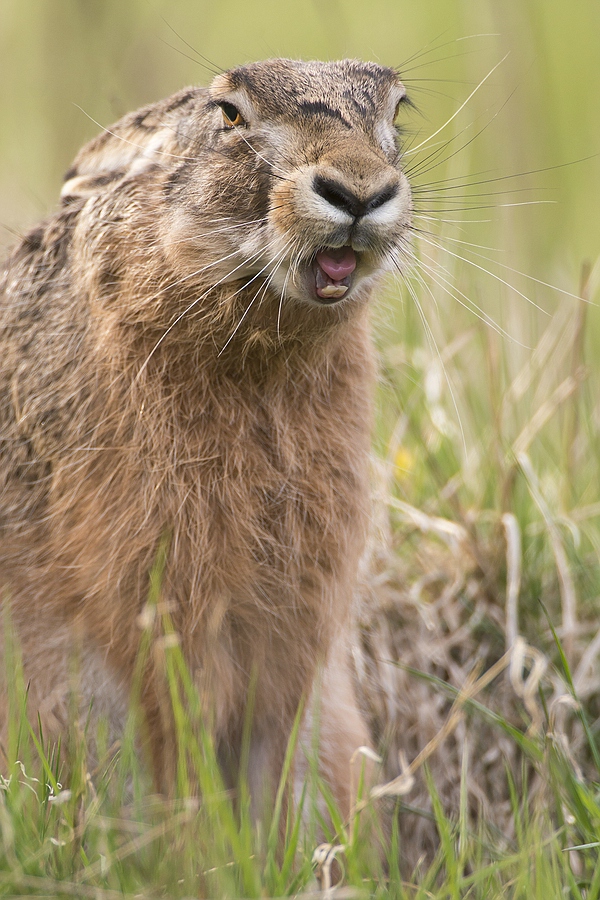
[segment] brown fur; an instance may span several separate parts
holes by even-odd
[[[139,617],[148,597],[150,571],[162,540],[169,542],[162,592],[201,695],[210,701],[210,725],[223,760],[237,757],[251,672],[258,672],[250,756],[252,784],[276,780],[298,703],[309,697],[319,665],[329,663],[322,714],[322,765],[340,803],[348,809],[349,756],[368,737],[354,699],[345,644],[358,559],[362,550],[368,513],[368,464],[372,370],[367,304],[375,278],[402,259],[410,217],[410,199],[391,123],[403,90],[394,71],[354,61],[312,64],[273,59],[219,75],[210,89],[192,88],[128,116],[83,148],[66,178],[62,209],[25,237],[9,259],[0,289],[1,580],[21,642],[31,710],[55,736],[67,726],[70,657],[78,647],[82,696],[121,724],[140,640]],[[317,250],[353,244],[359,262],[348,296],[333,304],[315,302],[306,289]],[[172,732],[161,710],[160,667],[147,667],[142,696],[157,779],[166,788],[174,754]],[[392,184],[397,195],[372,215],[350,224],[312,190],[315,172],[337,180],[361,199]],[[225,130],[219,102],[237,106],[246,124]]]

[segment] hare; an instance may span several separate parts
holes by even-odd
[[[20,644],[31,716],[54,738],[68,729],[73,657],[77,656],[80,702],[108,719],[117,731],[123,724],[147,608],[150,574],[162,546],[165,558],[159,593],[198,689],[223,770],[236,771],[250,688],[254,703],[248,763],[251,792],[276,784],[297,710],[321,684],[320,766],[342,810],[350,806],[349,758],[369,737],[354,694],[347,649],[353,593],[369,517],[368,469],[373,371],[368,310],[374,286],[387,270],[402,268],[409,254],[411,197],[393,121],[406,93],[395,70],[360,61],[304,62],[276,58],[220,73],[208,89],[194,87],[128,115],[83,148],[65,178],[61,209],[25,236],[8,261],[0,285],[0,588]],[[160,653],[150,653],[142,677],[143,732],[159,788],[168,790],[176,751],[173,723],[166,712]],[[0,739],[6,732],[6,690],[0,690]]]

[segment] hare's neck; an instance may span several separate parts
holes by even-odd
[[[304,382],[305,377],[330,380],[338,373],[354,371],[360,381],[370,368],[370,323],[366,305],[361,305],[343,316],[305,304],[283,312],[271,322],[267,310],[259,317],[244,314],[244,305],[225,310],[229,297],[212,297],[209,309],[187,313],[190,303],[168,304],[171,310],[160,323],[141,317],[120,316],[118,311],[113,319],[104,309],[100,328],[95,330],[100,343],[100,355],[112,361],[113,371],[133,375],[140,384],[167,382],[177,393],[195,388],[198,380],[216,384],[223,379],[232,379],[241,383],[267,385]],[[120,310],[127,309],[126,304],[120,304]]]
[[[153,410],[151,422],[153,432],[161,426],[174,433],[204,432],[207,422],[240,423],[246,417],[263,416],[266,423],[285,419],[292,410],[304,410],[307,417],[317,414],[325,422],[351,423],[351,430],[368,434],[370,427],[370,411],[373,377],[372,350],[365,316],[360,322],[345,323],[327,343],[286,347],[268,355],[256,352],[237,359],[229,352],[220,355],[204,346],[180,347],[178,355],[163,344],[137,354],[126,363],[115,361],[114,382],[120,384],[121,409],[129,408],[135,419],[134,430],[144,425],[138,414],[139,409]]]

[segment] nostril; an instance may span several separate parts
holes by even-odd
[[[313,190],[331,205],[349,214],[354,218],[358,218],[382,206],[394,197],[398,191],[398,187],[396,183],[390,185],[363,200],[342,184],[334,179],[319,175],[315,175],[313,183]]]
[[[366,212],[369,212],[382,206],[395,197],[398,191],[398,184],[392,184],[370,198],[366,203]]]
[[[343,211],[356,218],[362,215],[366,212],[366,206],[358,197],[339,182],[334,180],[320,175],[315,175],[313,183],[313,187],[314,191],[331,205]]]

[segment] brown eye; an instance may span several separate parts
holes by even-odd
[[[225,126],[229,128],[245,125],[245,121],[237,108],[231,103],[224,102],[218,105],[220,105],[222,112]]]

